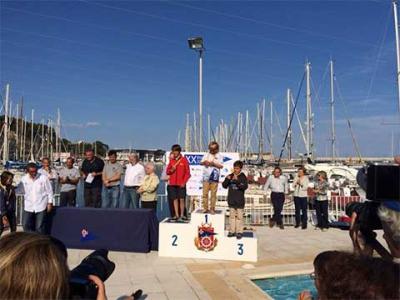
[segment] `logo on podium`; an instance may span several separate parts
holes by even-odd
[[[214,232],[214,228],[211,223],[202,223],[202,225],[198,227],[198,234],[194,241],[197,249],[205,252],[212,251],[217,245],[218,240],[215,237],[216,233]]]

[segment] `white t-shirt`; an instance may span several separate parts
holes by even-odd
[[[217,168],[213,166],[204,166],[203,171],[203,181],[212,182],[218,182],[219,180],[220,173],[220,169]],[[203,156],[203,157],[201,161],[202,163],[206,161],[211,162],[217,163],[222,165],[223,163],[223,157],[219,153],[215,154],[208,153]]]
[[[126,166],[125,176],[124,181],[124,186],[140,186],[143,182],[145,174],[145,171],[143,165],[139,163],[137,163],[133,165],[129,163]]]

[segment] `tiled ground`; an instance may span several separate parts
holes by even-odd
[[[351,242],[348,236],[348,232],[334,229],[324,232],[311,228],[304,230],[288,227],[284,230],[261,227],[256,228],[259,240],[258,250],[259,258],[258,263],[250,264],[237,262],[168,258],[159,258],[157,251],[146,254],[115,252],[110,252],[110,257],[117,265],[115,271],[106,283],[106,289],[109,299],[115,299],[119,296],[130,293],[138,288],[142,288],[148,299],[183,299],[263,299],[267,298],[250,282],[249,278],[285,272],[311,272],[313,258],[320,252],[326,250],[351,250]],[[69,250],[69,263],[71,268],[77,265],[91,251],[77,250]]]

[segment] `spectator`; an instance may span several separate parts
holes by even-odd
[[[27,173],[22,177],[17,189],[17,193],[25,195],[24,196],[23,227],[24,231],[35,231],[38,233],[45,234],[45,225],[47,214],[52,210],[53,200],[53,191],[49,179],[44,175],[38,173],[36,163],[28,163],[27,168]]]
[[[9,226],[11,232],[16,232],[16,198],[15,189],[12,184],[14,176],[11,172],[5,171],[4,170],[0,177],[0,237],[4,229],[5,225]]]
[[[286,176],[282,176],[282,171],[280,167],[275,167],[274,171],[272,176],[269,176],[264,188],[266,192],[269,188],[271,191],[271,200],[273,207],[274,211],[274,215],[270,220],[269,225],[272,229],[277,223],[280,229],[284,229],[282,218],[282,211],[285,199],[285,196],[288,192],[288,182]]]
[[[228,195],[227,199],[229,208],[229,228],[228,237],[236,236],[238,240],[241,239],[243,234],[243,215],[245,204],[245,191],[248,187],[247,177],[242,173],[243,162],[237,161],[233,164],[234,169],[233,173],[227,176],[222,184],[224,188],[228,188]]]
[[[24,299],[28,300],[41,299],[69,299],[69,271],[67,263],[66,255],[54,241],[49,237],[32,233],[21,232],[17,232],[5,236],[0,239],[0,299],[10,299],[14,300]],[[90,275],[89,279],[95,283],[98,288],[97,300],[106,300],[104,284],[97,276]]]
[[[153,209],[156,214],[157,206],[157,189],[160,181],[158,177],[155,173],[155,167],[153,163],[147,163],[145,167],[146,177],[145,175],[144,180],[138,191],[141,195],[141,208],[148,208]]]
[[[120,190],[120,181],[123,170],[122,166],[117,162],[117,152],[114,150],[110,150],[108,153],[109,162],[105,165],[102,177],[105,190],[105,196],[104,201],[102,207],[105,208],[116,208],[119,206]]]
[[[95,156],[92,149],[88,149],[85,153],[86,157],[82,164],[81,168],[81,172],[85,180],[84,185],[84,199],[86,207],[94,207],[98,208],[101,204],[102,186],[102,174],[104,166],[104,162],[99,158]]]
[[[317,227],[315,228],[319,228],[323,231],[325,231],[329,228],[328,209],[328,191],[329,185],[327,181],[327,175],[325,171],[321,171],[317,173],[317,179],[316,188],[314,189],[316,196],[315,206],[317,218]]]
[[[399,265],[384,260],[380,258],[362,256],[358,256],[348,253],[336,251],[327,251],[319,254],[314,261],[314,272],[310,275],[315,281],[315,285],[318,292],[318,299],[324,300],[327,299],[349,299],[399,299],[399,295],[400,270]],[[312,299],[310,292],[303,292],[299,295],[299,299],[304,300]]]
[[[38,174],[39,173],[46,176],[50,181],[52,187],[53,193],[54,194],[56,190],[56,183],[58,179],[58,175],[57,171],[53,168],[51,166],[50,159],[46,157],[45,157],[41,159],[42,167],[38,170]]]
[[[79,170],[74,167],[74,160],[72,157],[68,157],[66,161],[66,165],[60,170],[59,175],[59,182],[61,183],[60,194],[60,206],[69,206],[76,207],[76,196],[77,184],[79,183],[80,177]]]
[[[304,167],[300,167],[298,170],[297,176],[294,180],[294,193],[295,215],[295,219],[296,223],[295,228],[300,228],[300,220],[301,222],[301,228],[306,230],[308,220],[307,213],[308,187],[309,183],[308,176],[306,176],[306,171]],[[301,217],[300,215],[301,212]]]
[[[137,190],[143,182],[144,177],[145,175],[145,171],[143,165],[139,163],[139,158],[137,154],[132,154],[128,156],[129,161],[126,167],[124,182],[124,201],[123,208],[139,208],[139,204],[140,194],[137,193]]]
[[[180,145],[175,144],[177,145],[173,145],[171,149],[173,157],[170,161],[167,167],[167,172],[166,172],[169,177],[169,191],[171,199],[173,199],[174,209],[175,216],[172,219],[175,221],[179,220],[186,221],[187,219],[185,215],[186,185],[190,177],[190,171],[189,164],[187,160],[181,153],[181,149]]]
[[[217,199],[217,195],[220,173],[220,169],[223,168],[223,159],[219,153],[219,146],[217,142],[214,141],[209,144],[209,151],[202,159],[200,164],[204,166],[203,173],[203,212],[208,214],[210,206],[210,212],[212,214],[216,213],[215,212],[215,207]],[[210,205],[209,204],[209,193],[211,193],[210,200]]]

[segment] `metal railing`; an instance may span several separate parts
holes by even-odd
[[[258,195],[246,196],[246,203],[244,211],[244,224],[247,226],[253,225],[262,226],[268,225],[269,221],[273,214],[273,207],[270,198],[262,194]],[[357,196],[332,196],[329,202],[329,212],[331,220],[338,220],[340,216],[345,215],[345,207],[347,203],[355,201],[361,201],[361,198]],[[295,208],[293,198],[291,195],[286,198],[282,212],[283,218],[284,225],[295,225]],[[168,198],[168,196],[164,194],[158,194],[158,200],[157,215],[159,220],[163,220],[165,218],[170,216]],[[186,206],[190,212],[201,207],[201,197],[188,197]],[[16,212],[18,225],[22,225],[23,199],[23,195],[17,195]],[[216,207],[218,209],[226,210],[228,215],[228,205],[225,197],[219,196]],[[314,222],[312,216],[314,212],[310,199],[309,198],[308,215],[310,224]],[[54,205],[58,207],[60,199],[60,194],[54,194]]]

